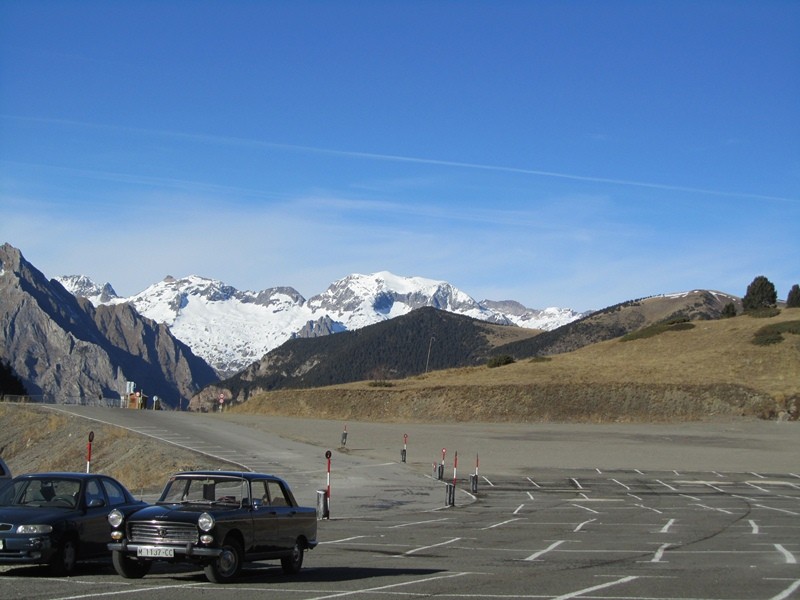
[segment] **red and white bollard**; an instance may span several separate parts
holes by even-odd
[[[94,437],[94,431],[90,431],[88,438],[87,449],[87,454],[86,473],[89,473],[90,471],[91,456],[92,444]]]

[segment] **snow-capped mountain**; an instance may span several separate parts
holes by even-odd
[[[108,304],[119,297],[114,290],[110,283],[106,283],[101,287],[88,277],[83,275],[74,275],[70,276],[63,276],[54,278],[75,296],[81,296],[88,299],[95,305],[104,304]]]
[[[551,308],[540,311],[526,308],[517,302],[479,302],[446,282],[418,277],[401,277],[388,272],[379,272],[369,275],[353,274],[333,283],[322,293],[307,300],[292,287],[271,288],[258,292],[240,291],[217,280],[194,276],[177,279],[170,276],[129,298],[117,297],[110,285],[98,286],[83,276],[59,277],[58,281],[73,293],[87,297],[95,304],[131,303],[142,315],[168,325],[173,335],[188,345],[195,354],[203,358],[224,377],[238,372],[287,340],[294,337],[311,337],[360,328],[405,314],[415,309],[428,306],[495,323],[550,330],[579,318],[581,314],[568,309]]]

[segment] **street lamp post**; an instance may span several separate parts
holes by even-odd
[[[436,338],[432,335],[429,342],[429,346],[427,356],[425,372],[427,375],[429,368],[429,364],[431,352],[432,343],[435,339]]]

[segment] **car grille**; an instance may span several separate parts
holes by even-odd
[[[175,544],[180,544],[193,543],[197,542],[198,535],[196,526],[192,524],[170,523],[164,523],[153,522],[149,523],[131,523],[130,530],[129,540],[134,543],[141,543],[158,544],[162,543]]]

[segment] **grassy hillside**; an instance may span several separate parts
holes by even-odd
[[[231,465],[175,446],[166,444],[121,428],[90,421],[34,404],[0,403],[0,453],[14,475],[39,471],[85,471],[87,443],[90,430],[95,434],[92,452],[91,470],[117,477],[136,494],[159,492],[169,475],[180,470],[230,468]]]
[[[391,387],[377,387],[369,381],[305,390],[283,390],[256,395],[236,411],[342,419],[386,420],[585,421],[662,421],[702,419],[745,415],[772,419],[795,402],[800,404],[800,334],[785,333],[781,342],[761,346],[752,342],[763,328],[777,326],[797,331],[800,326],[800,309],[788,309],[769,319],[740,316],[732,319],[696,321],[678,328],[663,328],[659,334],[623,342],[620,338],[588,346],[576,351],[545,358],[523,360],[493,369],[484,366],[447,370],[390,382]]]

